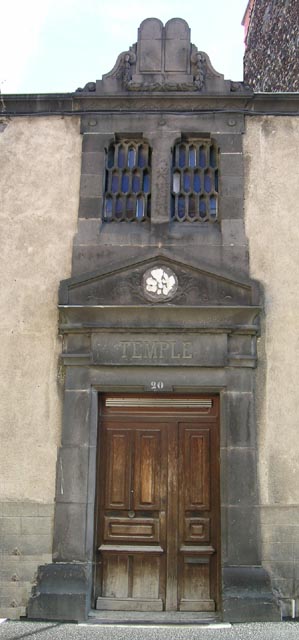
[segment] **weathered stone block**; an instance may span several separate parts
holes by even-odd
[[[60,449],[58,456],[57,469],[57,479],[56,502],[73,502],[75,503],[86,502],[87,498],[87,484],[88,464],[89,454],[88,447],[84,446],[75,446],[69,447],[65,446]]]
[[[79,208],[79,212],[78,214],[79,218],[85,219],[89,218],[93,219],[97,219],[101,218],[102,212],[102,201],[103,203],[102,197],[80,197]]]
[[[223,220],[221,226],[223,238],[223,243],[227,245],[239,245],[244,246],[245,236],[244,221],[235,219],[231,220],[225,219],[227,220]]]
[[[225,393],[224,396],[225,408],[224,406],[226,425],[226,446],[231,447],[235,446],[244,447],[255,447],[256,442],[256,438],[253,408],[253,395],[247,392],[241,393],[234,391]]]
[[[253,507],[249,508],[235,506],[227,507],[227,530],[228,542],[227,546],[228,552],[228,563],[231,565],[257,565],[260,561],[259,534],[258,523],[258,516],[257,509]]]
[[[241,179],[243,175],[243,153],[221,153],[220,156],[221,161],[220,162],[220,168],[221,176],[237,176]]]
[[[56,506],[55,526],[54,530],[53,551],[53,559],[58,562],[68,562],[77,561],[84,562],[86,559],[86,504],[64,503],[58,502]]]
[[[243,198],[244,194],[244,190],[243,181],[241,177],[231,176],[223,176],[221,180],[221,193],[222,197],[236,197]]]
[[[82,152],[82,157],[81,174],[95,174],[101,177],[100,179],[104,180],[105,158],[104,153],[98,152]]]
[[[2,517],[0,520],[0,534],[2,535],[6,535],[12,533],[15,535],[20,534],[21,530],[21,521],[20,517],[13,517],[5,516],[7,517]]]
[[[226,567],[223,571],[223,619],[231,622],[268,621],[280,620],[280,613],[273,596],[269,577],[266,571],[260,566],[241,566],[237,567]]]
[[[70,563],[57,563],[39,567],[36,585],[28,604],[27,613],[28,618],[51,620],[81,621],[86,619],[90,608],[91,574],[91,568],[88,564]]]
[[[247,447],[236,447],[238,448],[221,449],[221,455],[222,477],[222,494],[223,504],[245,506],[253,505],[257,503],[256,455],[254,450]]]
[[[217,134],[216,139],[220,147],[220,153],[242,153],[242,135],[235,133],[229,132],[231,133],[225,133]]]
[[[25,516],[21,518],[21,535],[42,534],[47,534],[51,535],[53,523],[52,518],[48,517],[35,517],[37,516],[27,517]]]
[[[244,205],[242,197],[234,196],[227,196],[220,198],[219,207],[219,216],[220,220],[233,219],[242,219],[244,216]]]
[[[66,391],[65,394],[64,413],[63,418],[62,443],[64,445],[83,445],[94,444],[94,442],[90,442],[91,433],[90,432],[89,413],[90,407],[90,393],[87,391]]]
[[[80,191],[80,196],[84,198],[87,197],[98,197],[102,195],[102,177],[98,175],[85,174],[81,176]]]

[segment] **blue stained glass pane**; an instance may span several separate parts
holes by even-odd
[[[181,145],[179,148],[179,167],[184,167],[186,164],[186,156],[185,147]]]
[[[147,149],[145,146],[141,145],[140,144],[138,151],[138,167],[142,168],[147,165]]]
[[[204,188],[207,193],[209,193],[211,190],[211,176],[208,174],[207,173],[204,177]]]
[[[210,149],[210,166],[214,168],[217,164],[217,155],[216,150],[214,146],[211,146]]]
[[[182,196],[180,196],[178,200],[178,217],[180,218],[184,218],[185,216],[185,198]]]
[[[190,147],[189,152],[189,166],[191,167],[195,167],[196,165],[196,148],[194,147]]]
[[[202,199],[200,200],[199,209],[200,217],[203,218],[205,218],[206,214],[206,204],[204,199]]]
[[[196,172],[194,175],[194,184],[193,188],[196,193],[200,193],[201,188],[200,177],[199,173]]]
[[[119,188],[119,177],[117,173],[114,173],[112,176],[112,184],[111,189],[113,193],[114,193],[118,192]]]
[[[181,184],[181,177],[179,172],[177,170],[173,175],[173,191],[174,193],[178,193],[180,192]]]
[[[135,149],[131,147],[128,151],[128,166],[129,168],[133,168],[135,165],[136,154]]]
[[[126,212],[128,220],[133,218],[135,214],[134,199],[130,197],[128,197],[127,199]]]
[[[140,175],[136,173],[134,175],[133,173],[132,187],[132,191],[135,193],[139,192],[141,190],[140,179]]]
[[[143,189],[142,189],[145,193],[149,193],[150,189],[150,177],[148,173],[149,172],[144,172],[143,179]]]
[[[110,146],[108,152],[107,164],[108,168],[112,168],[114,165],[114,160],[115,148],[114,146]]]
[[[175,198],[173,195],[171,198],[171,218],[173,219],[175,216]]]
[[[123,213],[123,199],[121,198],[117,198],[116,201],[115,213],[117,218],[121,218]]]
[[[210,214],[212,217],[216,217],[217,215],[217,201],[215,196],[211,196],[210,199]]]
[[[196,210],[196,204],[195,199],[192,195],[189,199],[189,209],[188,214],[189,212],[189,217],[192,218],[195,216]]]
[[[185,172],[184,175],[184,190],[186,191],[190,191],[191,187],[191,176],[189,172]]]
[[[144,215],[144,200],[143,196],[139,196],[137,199],[136,208],[136,216],[137,220],[139,220],[143,219]]]
[[[110,219],[112,216],[112,199],[110,196],[106,196],[105,201],[104,214],[104,218],[106,219]]]
[[[218,191],[218,171],[215,171],[215,191],[219,192]]]
[[[199,166],[201,167],[205,167],[206,165],[206,151],[204,147],[200,147],[199,154]]]
[[[129,175],[125,173],[123,173],[122,178],[121,189],[124,193],[128,192],[129,188]]]
[[[125,166],[125,150],[123,146],[120,146],[118,150],[118,167],[120,168],[124,168]]]

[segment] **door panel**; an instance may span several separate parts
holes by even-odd
[[[135,433],[135,458],[134,481],[134,510],[140,509],[159,510],[160,506],[161,485],[160,480],[161,458],[160,454],[161,442],[160,431],[149,432],[148,430],[142,431],[138,429]]]
[[[105,485],[106,489],[105,500],[105,509],[130,509],[130,484],[131,462],[131,436],[130,431],[125,431],[112,430],[107,432],[106,439],[105,448],[109,454],[107,458],[106,480]]]
[[[104,451],[102,463],[101,493],[105,496],[104,501],[100,499],[99,546],[101,557],[100,595],[97,600],[97,607],[108,609],[162,610],[163,604],[161,593],[165,588],[163,583],[165,571],[165,514],[162,507],[162,496],[165,504],[167,470],[162,465],[167,447],[167,425],[158,425],[142,420],[133,422],[126,420],[110,421],[105,419],[102,424],[102,446]]]
[[[214,520],[212,505],[216,498],[214,490],[211,501],[211,480],[216,478],[213,474],[216,442],[210,442],[215,440],[215,429],[210,425],[195,423],[179,423],[180,474],[181,484],[179,499],[179,520],[180,524],[179,559],[180,566],[179,577],[179,609],[183,611],[213,611],[216,607],[214,588],[214,556],[216,552],[215,540],[212,541],[211,532],[217,524]]]
[[[181,436],[180,449],[183,453],[181,476],[184,488],[184,510],[209,510],[210,502],[210,436],[208,428],[205,430],[190,426],[180,425],[181,429]]]
[[[219,405],[217,396],[201,399],[192,397],[189,408],[188,397],[176,398],[175,409],[171,405],[171,398],[163,396],[155,407],[154,396],[146,396],[146,409],[142,409],[142,396],[132,399],[131,408],[127,395],[122,410],[121,405],[122,398],[116,397],[115,408],[105,409],[101,421],[101,454],[98,459],[97,556],[96,586],[97,608],[102,609],[141,611],[177,610],[186,611],[214,611],[219,599],[219,530],[218,425]]]

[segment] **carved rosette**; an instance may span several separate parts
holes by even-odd
[[[178,280],[176,275],[169,267],[162,265],[157,265],[147,270],[144,274],[142,281],[143,294],[148,300],[156,302],[164,302],[173,298],[177,292],[178,284]]]

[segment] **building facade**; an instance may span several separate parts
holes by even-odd
[[[3,535],[1,615],[42,619],[83,620],[93,608],[99,617],[127,611],[202,618],[218,616],[226,620],[276,620],[282,615],[296,615],[298,606],[299,518],[297,428],[297,286],[298,278],[296,209],[298,200],[298,94],[257,95],[241,83],[231,82],[214,70],[207,55],[192,44],[187,22],[174,18],[165,25],[153,18],[140,24],[137,43],[120,55],[112,72],[72,94],[36,96],[3,96],[0,143],[2,148],[3,251],[2,380],[2,456],[1,517]]]

